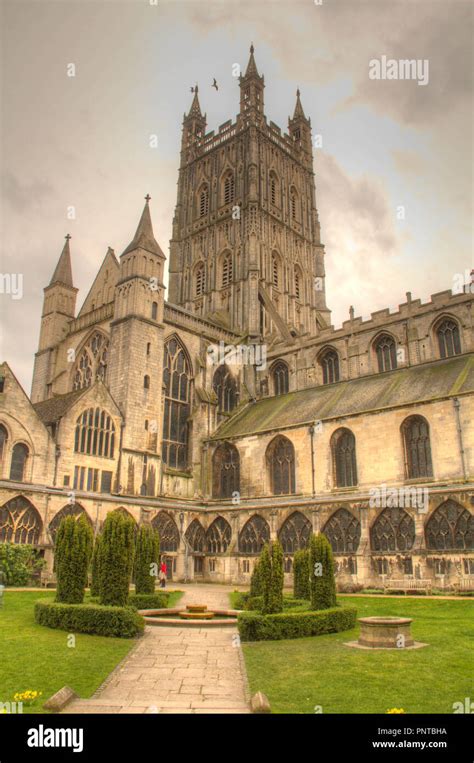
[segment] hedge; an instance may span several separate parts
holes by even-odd
[[[142,634],[144,630],[144,619],[129,607],[106,606],[91,604],[69,604],[53,602],[38,601],[35,605],[35,620],[38,624],[48,627],[66,631],[72,633],[84,633],[105,636],[132,638]]]
[[[136,540],[134,567],[134,573],[135,587],[138,594],[150,595],[154,593],[156,579],[159,570],[160,550],[160,545],[158,533],[150,524],[144,524],[139,528]]]
[[[123,606],[127,603],[129,588],[133,567],[135,548],[135,539],[136,527],[133,519],[117,511],[113,511],[106,515],[101,535],[98,560],[99,570],[99,594],[101,604],[111,606]]]
[[[158,592],[154,594],[129,594],[126,606],[132,607],[136,610],[147,609],[159,609],[168,607],[170,593],[166,592]]]
[[[263,596],[251,596],[242,594],[242,602],[242,606],[237,608],[252,611],[258,611],[262,612],[263,608]],[[283,609],[290,609],[301,606],[305,606],[309,610],[309,600],[283,597]]]
[[[9,586],[26,586],[33,582],[35,578],[46,565],[46,561],[39,557],[37,548],[30,545],[16,544],[6,542],[0,544],[0,583]]]
[[[253,612],[244,612],[238,614],[238,628],[241,640],[245,642],[250,641],[289,639],[321,635],[349,630],[355,626],[357,609],[348,607],[337,607],[318,611],[296,612],[288,612],[266,615]]]
[[[336,588],[334,570],[334,562],[332,548],[327,538],[324,534],[320,533],[317,535],[312,535],[310,539],[309,553],[311,609],[315,611],[333,608],[336,604]]]
[[[79,604],[83,602],[88,570],[92,554],[93,544],[93,531],[88,521],[81,515],[78,520],[72,516],[67,516],[61,520],[57,533],[54,552],[54,568],[57,580],[56,593],[56,601],[62,603]]]

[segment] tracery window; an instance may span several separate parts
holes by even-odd
[[[352,432],[346,428],[342,428],[337,430],[332,436],[331,441],[335,482],[336,487],[349,487],[357,485],[356,445],[354,436]]]
[[[404,443],[406,466],[406,475],[408,479],[420,478],[433,476],[430,442],[429,424],[423,416],[415,415],[406,419],[402,425],[402,432]]]
[[[164,395],[164,414],[162,452],[163,462],[170,467],[183,470],[187,465],[188,437],[188,421],[190,414],[191,380],[191,370],[187,355],[183,346],[177,337],[173,337],[166,342],[164,350],[164,368],[163,373]]]
[[[295,188],[293,186],[290,191],[290,206],[291,216],[292,220],[296,221],[298,217],[298,196]]]
[[[377,358],[379,372],[383,372],[393,370],[397,368],[396,343],[392,336],[384,334],[378,339],[375,345],[375,350]]]
[[[301,299],[301,275],[300,271],[298,267],[295,267],[294,271],[295,293],[296,299],[299,300]]]
[[[61,522],[64,518],[71,516],[77,520],[83,515],[89,522],[92,526],[92,523],[89,516],[81,505],[76,503],[72,503],[65,506],[58,511],[49,524],[48,530],[52,540],[55,544],[58,529]]]
[[[272,440],[267,449],[267,455],[266,453],[270,479],[270,488],[273,495],[283,495],[295,493],[295,454],[293,444],[286,437],[279,435]]]
[[[233,273],[233,268],[232,253],[228,252],[222,257],[222,287],[228,287],[232,283]]]
[[[73,381],[73,389],[76,390],[85,388],[91,385],[97,379],[105,380],[107,368],[107,362],[109,343],[108,338],[100,332],[95,332],[83,348],[76,362]]]
[[[205,273],[205,267],[204,263],[200,262],[196,267],[194,272],[195,284],[195,296],[202,296],[205,291],[205,280],[206,282]]]
[[[329,349],[320,357],[319,361],[323,374],[323,384],[331,384],[340,380],[339,363],[339,357],[337,352],[333,349]]]
[[[278,180],[275,172],[271,171],[270,174],[270,200],[272,205],[275,206],[278,204]]]
[[[160,542],[160,552],[174,552],[178,551],[179,543],[179,532],[176,524],[172,517],[166,511],[160,511],[154,518],[151,524],[158,533]]]
[[[428,549],[439,550],[474,550],[474,515],[453,500],[447,500],[435,510],[427,522],[425,529],[426,545]]]
[[[254,515],[246,522],[239,535],[239,552],[246,554],[260,554],[265,544],[269,542],[270,538],[270,529],[268,524],[260,515]]]
[[[280,288],[280,264],[278,255],[272,253],[272,283],[275,288],[278,289]]]
[[[312,530],[310,521],[300,512],[296,511],[288,517],[282,526],[278,534],[279,540],[285,554],[292,554],[299,550],[307,548],[310,538]]]
[[[229,170],[226,174],[224,178],[224,204],[230,204],[234,199],[234,193],[235,187],[234,174]]]
[[[415,540],[415,523],[413,518],[404,509],[397,507],[385,508],[379,515],[372,526],[370,533],[372,550],[378,552],[386,552],[407,551],[412,548]]]
[[[198,195],[199,215],[201,217],[205,216],[208,212],[209,206],[209,193],[208,186],[204,184],[201,188]]]
[[[37,545],[39,541],[42,528],[42,521],[38,511],[29,500],[22,496],[18,496],[7,501],[0,509],[0,542],[5,543],[9,542],[19,544]]]
[[[216,369],[213,379],[213,388],[218,400],[218,409],[219,413],[228,412],[232,411],[236,407],[238,394],[237,383],[227,366],[223,364]]]
[[[190,548],[193,553],[204,553],[206,544],[206,538],[204,529],[198,519],[194,519],[186,530],[185,538]]]
[[[217,517],[211,524],[208,529],[206,535],[206,548],[208,553],[213,554],[218,554],[225,553],[230,544],[232,533],[230,525],[223,517]]]
[[[7,445],[8,437],[8,433],[6,428],[1,423],[0,425],[0,463],[3,459],[4,454],[6,443]]]
[[[461,353],[461,349],[459,327],[456,321],[450,319],[446,319],[441,322],[436,331],[438,339],[440,357],[445,358],[453,356]]]
[[[108,458],[114,458],[115,434],[115,426],[111,417],[104,409],[90,407],[83,412],[77,419],[75,433],[75,444],[74,449],[76,453],[98,456]]]
[[[234,493],[240,491],[240,458],[237,448],[232,444],[225,442],[218,446],[214,452],[212,469],[213,473],[213,497],[220,498],[232,498]]]
[[[326,536],[331,544],[334,553],[352,553],[357,551],[359,545],[361,533],[361,528],[360,523],[356,517],[345,508],[340,508],[331,516],[324,527],[323,532]]]
[[[12,452],[10,470],[10,480],[21,482],[25,479],[25,475],[26,465],[29,454],[29,449],[24,443],[17,443],[13,448]]]
[[[277,395],[286,394],[289,390],[289,374],[288,365],[283,361],[277,361],[273,366],[271,370],[272,379],[273,379],[274,394]]]

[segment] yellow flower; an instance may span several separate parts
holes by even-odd
[[[387,714],[405,714],[406,712],[404,709],[400,708],[391,708],[386,711]]]

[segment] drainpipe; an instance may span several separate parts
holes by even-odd
[[[459,398],[455,397],[453,399],[453,403],[455,411],[457,429],[458,433],[463,477],[464,480],[467,481],[467,474],[465,456],[465,452],[463,442],[463,435],[461,422],[460,415],[460,402]]]
[[[315,426],[312,424],[309,430],[311,441],[311,455],[312,477],[312,497],[315,498],[315,461],[314,446],[314,442]]]

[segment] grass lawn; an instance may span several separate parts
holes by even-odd
[[[81,698],[89,698],[119,662],[123,659],[136,643],[135,639],[124,639],[81,634],[76,634],[75,647],[68,647],[68,636],[66,632],[43,627],[34,622],[33,603],[39,599],[54,600],[55,591],[10,592],[6,590],[3,596],[3,605],[0,609],[0,702],[12,701],[14,693],[29,690],[42,691],[42,696],[32,705],[23,707],[25,713],[42,712],[42,704],[53,694],[65,685],[71,686]],[[183,593],[171,593],[169,604],[173,606]]]
[[[344,646],[344,642],[357,639],[359,629],[316,637],[283,641],[246,643],[242,645],[252,694],[260,690],[268,696],[273,713],[315,713],[315,706],[322,706],[322,713],[385,713],[391,707],[403,708],[407,713],[453,713],[453,703],[473,696],[474,654],[473,648],[474,626],[474,609],[472,601],[424,600],[402,598],[381,599],[339,596],[337,600],[356,607],[359,616],[386,615],[413,617],[412,632],[415,640],[430,644],[422,649],[406,651],[370,651],[354,649]]]

